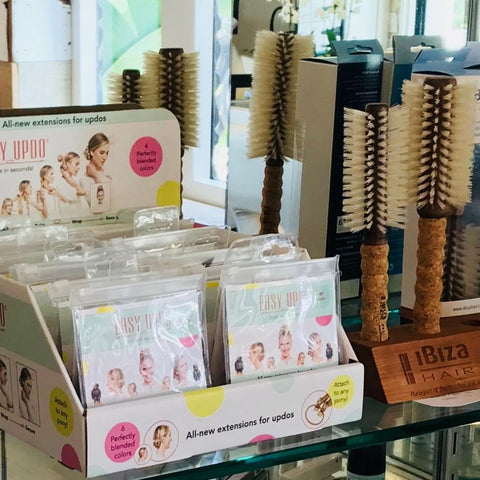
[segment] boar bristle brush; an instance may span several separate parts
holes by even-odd
[[[397,118],[404,113],[399,109],[389,110],[386,104],[367,104],[366,112],[345,108],[344,138],[344,195],[343,208],[346,226],[353,232],[363,231],[363,238],[360,250],[361,256],[361,281],[362,285],[361,318],[362,322],[360,336],[366,341],[380,342],[388,340],[387,322],[388,318],[388,251],[387,226],[403,227],[405,219],[405,206],[412,181],[408,177],[411,171],[405,163],[408,159],[407,138],[408,132],[397,127],[403,123]],[[391,134],[393,127],[395,132]]]
[[[298,63],[301,58],[314,56],[314,45],[312,36],[302,36],[289,33],[278,33],[267,31],[259,31],[256,36],[254,54],[254,62],[252,80],[252,96],[250,104],[250,116],[248,128],[248,158],[264,157],[266,162],[265,168],[260,219],[260,234],[279,233],[283,167],[286,157],[293,157],[295,130],[295,109]]]
[[[436,334],[440,332],[440,302],[442,291],[443,264],[445,251],[447,217],[457,209],[461,209],[470,199],[471,172],[473,149],[473,124],[474,90],[471,86],[457,84],[455,77],[439,76],[427,76],[422,83],[410,81],[404,82],[403,103],[411,112],[409,119],[411,127],[410,131],[415,132],[415,137],[410,139],[411,153],[418,165],[419,175],[417,185],[416,205],[418,214],[417,262],[414,305],[413,310],[414,328],[420,334]]]
[[[111,73],[108,78],[108,101],[111,103],[131,103],[141,105],[140,82],[140,71],[135,69],[125,69],[121,74]]]
[[[199,126],[198,115],[198,52],[186,53],[180,48],[161,48],[159,53],[149,52],[144,53],[144,72],[145,82],[142,82],[143,106],[150,108],[165,108],[174,114],[180,125],[181,143],[181,154],[183,158],[185,148],[198,146],[198,130]]]
[[[144,53],[144,75],[145,81],[142,81],[142,94],[143,100],[142,105],[147,108],[165,108],[175,115],[180,127],[181,153],[180,178],[180,209],[182,204],[183,158],[186,148],[198,146],[199,121],[198,116],[198,52],[186,53],[180,48],[161,48],[159,53],[149,52]]]

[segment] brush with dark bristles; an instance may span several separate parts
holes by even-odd
[[[419,215],[418,226],[417,268],[416,272],[415,297],[413,312],[415,331],[425,334],[435,334],[440,332],[440,300],[442,292],[443,265],[445,250],[447,217],[456,209],[462,209],[470,199],[471,172],[473,149],[473,141],[474,87],[457,84],[455,77],[437,76],[429,76],[421,83],[410,81],[404,82],[403,97],[403,105],[411,111],[409,118],[411,136],[410,141],[411,153],[417,164],[419,171],[416,200],[417,211]]]
[[[276,33],[268,31],[260,31],[256,35],[252,81],[252,96],[250,104],[250,116],[248,128],[248,158],[265,157],[266,164],[265,168],[260,221],[260,234],[279,233],[283,167],[286,157],[293,157],[295,129],[294,125],[298,63],[301,58],[313,56],[314,50],[313,38],[309,36],[302,36],[289,33]]]
[[[180,210],[182,205],[183,179],[183,157],[186,148],[198,146],[198,132],[199,128],[198,109],[198,52],[186,53],[180,48],[162,48],[158,53],[150,52],[144,53],[144,73],[142,83],[142,105],[147,108],[165,108],[174,114],[180,126],[181,155],[180,174],[180,195],[179,204]]]
[[[360,335],[363,340],[379,342],[388,340],[387,322],[388,318],[388,253],[387,226],[403,227],[405,220],[405,208],[412,183],[411,170],[408,166],[407,129],[397,127],[404,123],[402,119],[404,112],[400,109],[393,109],[389,112],[387,104],[367,104],[365,112],[345,108],[344,141],[344,195],[343,208],[346,226],[353,232],[363,231],[363,239],[360,251],[361,255],[361,274],[362,291],[361,314],[362,325]]]
[[[132,103],[140,105],[142,101],[141,99],[140,86],[140,71],[135,69],[124,69],[121,75],[116,73],[110,73],[108,80],[108,101],[111,103]]]

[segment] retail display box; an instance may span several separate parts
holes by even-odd
[[[2,380],[0,395],[0,428],[47,453],[69,467],[80,471],[89,477],[157,465],[220,449],[317,430],[333,425],[357,420],[361,417],[363,401],[363,366],[358,362],[340,325],[341,364],[331,367],[211,388],[138,399],[86,408],[68,373],[55,340],[55,326],[47,320],[34,288],[0,275],[0,353]],[[63,176],[57,158],[71,151],[82,156],[92,138],[100,133],[108,138],[109,155],[95,181],[82,179],[88,201],[68,204],[74,211],[61,208],[67,206],[50,199],[44,203],[50,208],[30,211],[31,225],[94,224],[110,221],[121,208],[179,204],[180,144],[178,123],[170,113],[160,109],[146,110],[78,112],[61,109],[42,113],[22,112],[15,115],[1,112],[0,183],[5,196],[15,199],[19,184],[24,180],[30,183],[34,192],[42,189],[42,174],[48,169],[59,186]],[[161,453],[154,443],[154,432],[168,428],[170,435],[168,445]],[[89,176],[88,159],[82,158],[79,175]],[[104,198],[96,197],[99,185],[103,186]],[[19,218],[26,215],[17,210],[12,214]],[[48,191],[39,197],[47,199]]]
[[[317,430],[330,426],[360,419],[363,405],[363,364],[351,362],[355,356],[344,334],[340,334],[342,357],[342,364],[306,372],[279,376],[229,385],[122,402],[89,408],[84,408],[74,388],[30,288],[2,276],[0,280],[0,359],[5,363],[8,373],[7,387],[13,406],[0,406],[0,428],[49,454],[69,467],[79,470],[89,477],[159,464],[225,448]],[[28,414],[20,409],[21,390],[19,381],[23,369],[29,369],[31,380],[30,410]],[[163,425],[168,427],[171,437],[168,449],[160,457],[153,444],[155,430]]]
[[[343,172],[343,129],[344,107],[364,110],[367,103],[379,102],[381,98],[382,72],[384,57],[380,44],[375,40],[352,41],[335,42],[337,57],[311,58],[301,60],[299,65],[297,95],[296,118],[300,126],[305,126],[299,229],[299,241],[308,251],[312,258],[340,255],[341,284],[342,298],[358,297],[360,293],[360,246],[362,239],[362,233],[351,233],[345,224],[342,210]],[[391,291],[399,291],[402,261],[402,234],[397,230],[392,230],[389,235],[390,253],[390,280],[389,287]]]
[[[421,35],[393,35],[392,42],[393,49],[389,55],[385,54],[385,60],[383,68],[382,102],[392,106],[401,104],[402,85],[404,80],[409,80],[411,76],[413,64],[421,51],[428,49],[439,48],[443,48],[443,40],[441,36]]]

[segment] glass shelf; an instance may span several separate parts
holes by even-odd
[[[124,472],[120,474],[97,477],[105,480],[165,479],[192,478],[192,470],[195,470],[195,480],[207,479],[249,471],[347,450],[353,448],[402,439],[480,421],[480,402],[460,407],[431,407],[416,403],[389,405],[365,397],[363,416],[361,420],[346,424],[327,428],[321,431],[224,450],[158,466]]]

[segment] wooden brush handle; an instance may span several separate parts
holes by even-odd
[[[361,315],[362,325],[360,334],[362,339],[375,342],[380,342],[388,340],[388,330],[387,326],[388,314],[388,292],[387,288],[388,280],[388,256],[389,248],[388,244],[378,245],[367,245],[363,244],[360,249],[361,257],[361,270],[362,294]]]
[[[419,217],[418,224],[418,236],[416,282],[415,287],[415,301],[413,310],[414,328],[418,333],[427,334],[435,334],[440,332],[440,301],[443,285],[442,286],[443,263],[445,254],[446,230],[447,218],[427,218]]]
[[[282,192],[283,161],[279,164],[270,164],[271,161],[267,160],[264,173],[264,181],[262,193],[262,200],[260,222],[260,230],[259,234],[263,234],[278,233],[278,229],[280,222],[280,215]]]

